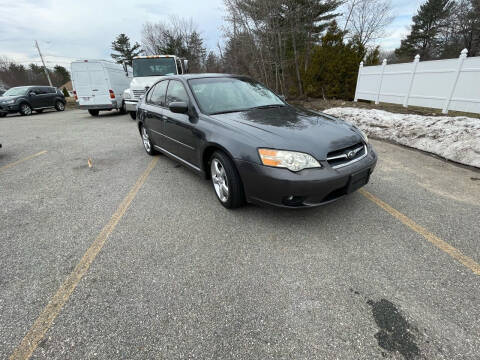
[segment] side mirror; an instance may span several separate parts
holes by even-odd
[[[188,60],[184,59],[183,61],[183,65],[184,73],[188,73]]]
[[[286,96],[284,95],[279,95],[279,98],[284,101],[286,101]]]
[[[36,96],[36,93],[33,91],[31,91],[27,94],[30,96]]]
[[[128,71],[126,62],[124,62],[122,63],[124,71],[127,77],[128,77]]]
[[[188,112],[188,104],[185,102],[171,102],[169,105],[169,110],[174,113],[182,113],[184,114]]]

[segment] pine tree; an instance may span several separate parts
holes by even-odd
[[[55,65],[53,69],[54,73],[59,79],[60,85],[62,85],[66,83],[71,80],[70,74],[66,68],[60,65]]]
[[[401,43],[400,47],[394,51],[400,60],[411,60],[416,54],[420,54],[421,58],[425,60],[439,57],[442,53],[446,40],[448,37],[449,23],[451,19],[452,11],[455,5],[454,1],[450,0],[427,0],[420,8],[417,13],[413,18],[413,24],[411,28],[411,32]]]
[[[133,58],[141,54],[142,52],[140,49],[140,44],[136,42],[132,47],[129,37],[125,34],[121,33],[117,37],[112,43],[111,49],[117,52],[117,54],[113,53],[112,52],[111,56],[117,63],[121,63],[125,62],[131,66]]]
[[[190,72],[195,73],[201,72],[204,66],[205,61],[206,57],[206,50],[203,45],[203,40],[200,35],[197,31],[193,31],[190,35],[188,39],[187,49],[188,49],[187,59],[189,60],[189,66]]]

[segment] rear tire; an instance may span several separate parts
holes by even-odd
[[[136,112],[131,112],[129,113],[132,120],[136,120]]]
[[[242,181],[232,160],[222,151],[215,151],[209,162],[209,166],[213,188],[217,198],[224,207],[230,209],[234,209],[242,206],[245,202],[245,198]]]
[[[30,105],[26,103],[24,103],[20,105],[20,114],[23,116],[30,116],[32,113],[32,109]]]
[[[91,116],[95,116],[95,117],[99,115],[99,110],[89,109],[88,111]]]
[[[55,109],[58,111],[64,111],[65,109],[65,105],[64,103],[60,101],[56,101],[55,105]]]
[[[119,110],[120,114],[124,115],[125,114],[127,113],[126,106],[124,102],[122,102],[122,105],[120,109]]]

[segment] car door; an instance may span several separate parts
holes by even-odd
[[[46,95],[45,94],[46,99],[45,101],[46,105],[44,106],[53,107],[54,107],[56,98],[56,89],[52,87],[45,87]]]
[[[36,109],[45,107],[44,102],[45,104],[45,100],[44,93],[41,88],[42,87],[33,87],[28,91],[30,104],[31,104],[32,108]]]
[[[165,97],[168,84],[168,80],[165,80],[158,83],[147,93],[144,106],[145,116],[145,125],[149,131],[154,144],[163,148],[165,143],[164,128],[164,121],[163,114],[165,107]]]
[[[164,134],[166,137],[166,150],[181,158],[191,164],[198,167],[198,159],[196,155],[196,150],[198,145],[198,139],[195,135],[195,124],[190,121],[190,116],[187,114],[174,113],[170,111],[168,107],[171,102],[185,102],[189,104],[190,100],[187,92],[182,82],[177,80],[170,80],[167,90],[166,101],[166,107],[163,114],[165,119]]]

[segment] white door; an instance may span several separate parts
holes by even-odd
[[[90,105],[109,105],[111,104],[109,92],[109,80],[102,64],[98,62],[84,62],[80,63],[72,63],[72,71],[74,80],[75,88],[78,97],[79,105],[87,106]]]

